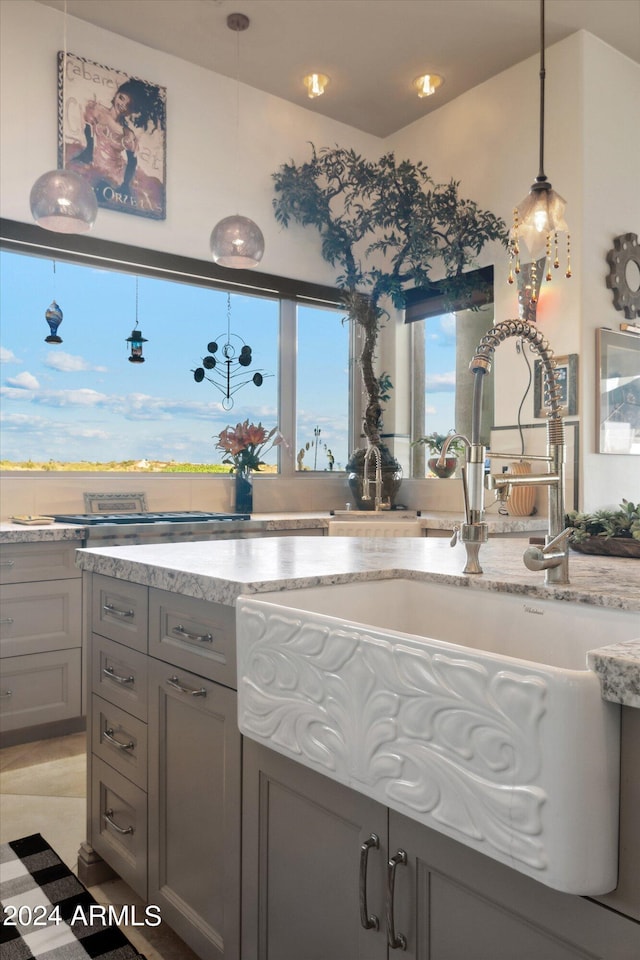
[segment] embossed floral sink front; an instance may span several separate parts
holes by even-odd
[[[308,588],[239,598],[237,608],[239,723],[242,733],[556,889],[577,894],[603,894],[616,886],[618,825],[619,706],[601,700],[599,680],[586,666],[587,650],[638,635],[636,617],[624,611],[408,579],[391,579]]]

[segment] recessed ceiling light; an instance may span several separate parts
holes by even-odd
[[[420,98],[430,96],[435,93],[436,89],[443,83],[443,78],[436,74],[426,74],[416,78],[414,81],[414,85]]]
[[[324,94],[326,85],[329,83],[329,77],[323,74],[313,73],[304,77],[303,81],[307,89],[307,96],[312,99],[320,96]]]

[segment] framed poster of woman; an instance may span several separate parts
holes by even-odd
[[[58,52],[58,165],[75,171],[88,180],[94,188],[99,206],[120,212],[161,220],[166,218],[166,88],[69,53]]]

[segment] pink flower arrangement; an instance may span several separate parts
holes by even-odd
[[[263,456],[273,447],[281,443],[282,439],[276,426],[269,432],[260,424],[249,423],[248,419],[234,427],[228,427],[219,433],[216,449],[221,450],[225,455],[221,463],[231,465],[231,472],[243,473],[249,471],[259,471],[264,464]]]

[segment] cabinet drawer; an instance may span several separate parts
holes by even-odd
[[[0,583],[12,583],[59,579],[81,578],[81,570],[75,566],[75,550],[83,544],[81,540],[70,542],[4,543],[0,548]]]
[[[92,757],[91,843],[98,854],[145,900],[147,892],[147,794],[98,758]]]
[[[148,587],[96,574],[92,578],[93,587],[92,600],[92,628],[94,632],[144,653],[147,649],[147,625]]]
[[[3,659],[0,663],[0,730],[4,732],[50,722],[81,716],[81,650],[73,649]]]
[[[0,616],[0,656],[16,656],[81,646],[81,607],[82,597],[80,580],[57,580],[59,581],[25,583],[3,586],[0,590],[2,612]]]
[[[147,726],[142,721],[95,695],[92,698],[92,752],[118,771],[142,789],[147,790]]]
[[[142,654],[107,639],[93,634],[92,639],[92,682],[93,692],[143,721],[147,720],[148,684],[147,675],[148,671],[147,658]]]
[[[155,657],[236,689],[237,674],[235,644],[235,612],[233,607],[206,601],[152,588],[149,600],[149,653]]]

